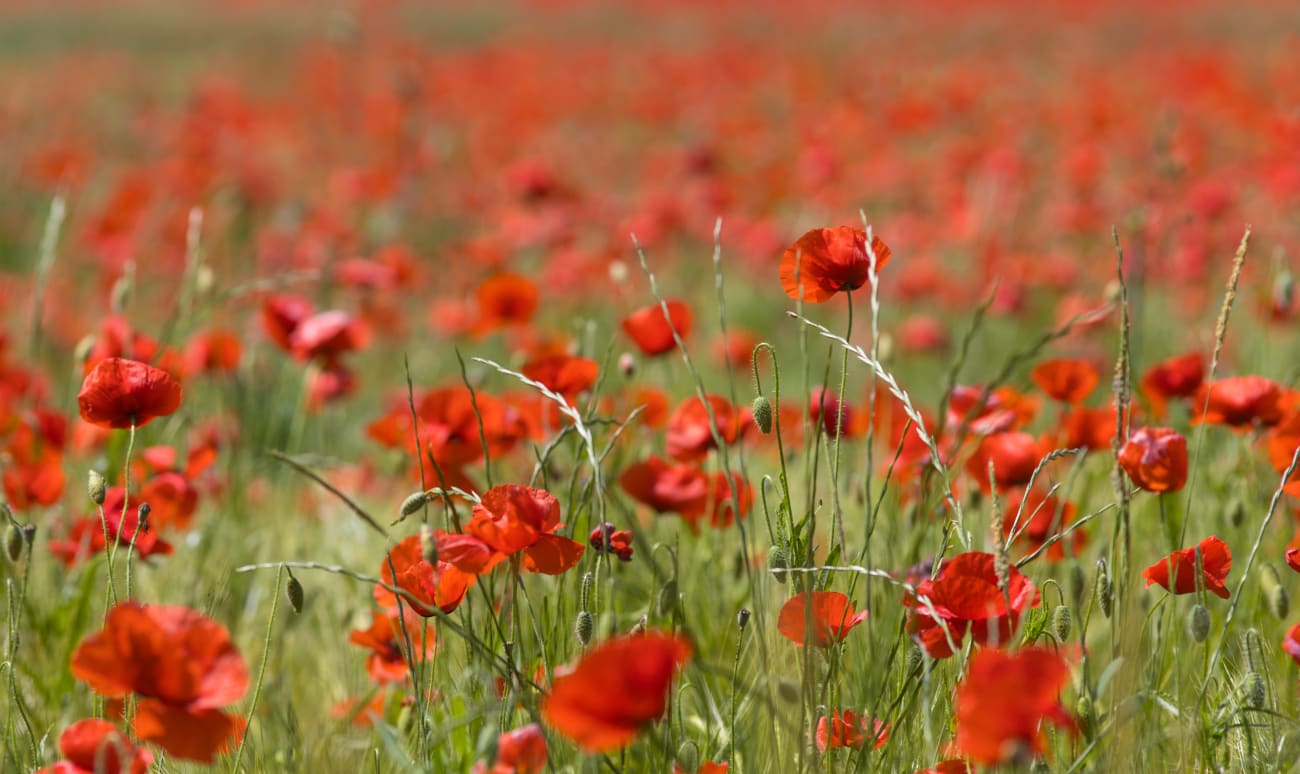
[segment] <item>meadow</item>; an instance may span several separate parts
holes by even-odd
[[[1292,267],[1300,250],[1300,7],[1284,2],[735,2],[535,0],[465,4],[391,1],[6,2],[0,2],[0,421],[5,610],[0,668],[0,771],[60,774],[227,771],[569,773],[1293,771],[1300,756],[1300,614],[1289,601],[1300,580],[1300,309]]]

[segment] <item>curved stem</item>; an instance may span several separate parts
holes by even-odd
[[[265,635],[263,652],[257,678],[247,714],[245,728],[237,749],[232,771],[238,774],[244,750],[248,736],[248,726],[251,722],[259,700],[264,680],[271,643],[274,623],[276,617],[285,567],[282,563],[277,573],[274,593],[272,599],[272,605]]]

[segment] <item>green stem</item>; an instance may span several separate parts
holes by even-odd
[[[277,572],[275,588],[272,599],[272,605],[265,635],[263,652],[256,682],[246,718],[246,725],[237,750],[232,769],[236,774],[240,771],[240,765],[248,736],[249,728],[261,694],[271,645],[273,631],[285,568],[282,564]]]

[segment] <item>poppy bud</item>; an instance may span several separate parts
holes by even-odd
[[[739,612],[738,611],[737,622],[738,628],[743,631],[747,627],[751,614],[750,610],[746,608],[741,608]]]
[[[798,704],[801,700],[800,689],[797,683],[790,680],[781,679],[777,683],[777,693],[780,698],[790,704]]]
[[[1112,612],[1113,590],[1105,558],[1099,558],[1096,565],[1097,569],[1096,592],[1099,605],[1105,617],[1109,618]]]
[[[1068,572],[1068,581],[1070,592],[1070,597],[1073,603],[1077,606],[1081,606],[1084,602],[1084,596],[1086,592],[1086,576],[1081,563],[1076,561],[1071,563]]]
[[[286,586],[286,595],[293,611],[298,614],[302,613],[304,601],[304,590],[302,585],[298,579],[289,570],[289,579]]]
[[[1289,612],[1289,594],[1284,586],[1276,585],[1268,595],[1268,603],[1270,611],[1279,619],[1286,619]]]
[[[1239,527],[1244,523],[1245,513],[1245,506],[1243,502],[1240,498],[1234,497],[1230,502],[1227,511],[1228,521],[1234,527]]]
[[[138,527],[138,531],[147,531],[149,528],[149,519],[152,509],[148,502],[142,502],[138,507],[137,511]]]
[[[692,741],[689,740],[682,743],[677,752],[676,760],[682,771],[687,772],[696,772],[698,768],[700,755],[698,746]]]
[[[1189,634],[1196,643],[1202,643],[1208,636],[1212,624],[1210,612],[1205,606],[1198,604],[1191,609],[1187,621],[1187,629]]]
[[[910,647],[907,652],[905,664],[905,674],[910,675],[920,673],[924,666],[924,660],[925,654],[920,648],[914,647]]]
[[[618,367],[620,372],[625,378],[629,378],[635,374],[635,358],[629,353],[626,352],[619,356]]]
[[[422,525],[419,532],[419,541],[423,560],[432,566],[436,566],[438,562],[438,547],[436,538],[433,533],[432,529],[427,525]]]
[[[759,395],[754,400],[752,406],[752,413],[755,424],[763,434],[768,434],[772,431],[773,421],[773,408],[771,403],[764,395]]]
[[[11,562],[16,563],[21,559],[26,543],[24,532],[16,523],[10,523],[7,527],[5,535],[5,546],[6,552]]]
[[[400,507],[400,517],[404,519],[414,514],[422,509],[427,503],[429,498],[427,492],[423,491],[419,491],[411,494],[404,499]]]
[[[1256,671],[1250,670],[1242,677],[1241,689],[1245,706],[1252,708],[1264,708],[1267,700],[1267,685],[1263,675]]]
[[[594,628],[594,618],[588,611],[582,610],[576,616],[574,629],[575,637],[584,648],[590,643]]]
[[[106,480],[98,471],[91,469],[88,475],[88,495],[91,501],[97,506],[102,506],[106,498]]]
[[[1075,714],[1080,730],[1086,738],[1091,739],[1095,730],[1096,715],[1094,702],[1088,694],[1084,693],[1078,697],[1075,707]]]
[[[658,616],[663,617],[671,615],[674,611],[676,607],[678,595],[678,589],[676,579],[669,579],[664,585],[660,587],[656,601],[656,612]]]
[[[778,547],[771,550],[768,559],[768,566],[775,580],[784,585],[787,581],[788,559],[784,550]]]
[[[1071,633],[1073,620],[1072,612],[1068,606],[1064,605],[1059,605],[1053,610],[1052,625],[1053,633],[1059,642],[1063,643],[1069,639]]]
[[[594,584],[594,575],[590,572],[585,572],[582,578],[580,589],[580,606],[582,610],[588,610],[590,606],[590,601],[591,591]]]
[[[629,630],[629,634],[633,636],[637,636],[645,634],[647,626],[647,617],[643,614],[636,624]]]

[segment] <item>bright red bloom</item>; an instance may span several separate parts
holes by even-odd
[[[495,761],[491,770],[479,763],[474,770],[475,774],[541,774],[546,768],[548,760],[548,750],[544,734],[538,724],[529,724],[518,729],[500,734],[497,741],[497,753]]]
[[[605,523],[602,527],[598,527],[592,530],[589,536],[589,544],[596,551],[608,551],[615,554],[622,561],[630,561],[633,554],[632,542],[633,538],[632,532],[625,530],[616,530],[613,524]]]
[[[839,429],[843,428],[845,436],[850,437],[856,435],[855,410],[846,402],[842,402],[834,390],[816,388],[809,399],[809,416],[814,425],[820,424],[824,432],[832,439],[839,436]]]
[[[1143,490],[1158,493],[1179,491],[1185,484],[1188,472],[1188,463],[1186,439],[1175,430],[1168,428],[1143,428],[1134,431],[1119,452],[1118,461],[1133,482]]]
[[[553,391],[567,398],[571,398],[592,388],[596,382],[599,371],[599,367],[596,361],[586,358],[567,355],[551,355],[532,360],[521,368],[522,375],[541,383]]]
[[[657,456],[652,456],[645,461],[631,465],[619,476],[619,483],[628,495],[658,512],[674,512],[689,517],[697,516],[704,511],[709,494],[709,482],[705,475],[693,466],[685,464],[671,465]]]
[[[1293,547],[1287,549],[1285,553],[1285,563],[1293,570],[1300,573],[1300,548]]]
[[[242,353],[242,345],[236,334],[226,330],[213,329],[193,335],[185,349],[184,358],[186,374],[213,373],[231,372],[237,369]]]
[[[1075,505],[1035,488],[1024,495],[1023,502],[1009,497],[1003,516],[1004,536],[1010,539],[1014,530],[1017,535],[1015,543],[1023,546],[1025,556],[1036,551],[1049,540],[1061,534],[1074,522],[1077,510]],[[1071,554],[1076,554],[1086,542],[1087,536],[1082,530],[1075,529],[1065,538],[1052,543],[1044,554],[1049,561],[1061,561],[1067,556],[1066,547],[1071,548]],[[1020,515],[1020,523],[1016,523],[1016,516]]]
[[[403,609],[410,609],[424,617],[433,616],[435,607],[449,614],[461,603],[468,589],[476,581],[476,573],[464,570],[450,562],[445,554],[444,546],[449,536],[437,534],[438,560],[435,566],[424,560],[419,535],[413,535],[395,544],[381,565],[381,579],[385,584],[398,586],[417,600],[418,604],[406,597],[402,598]],[[387,613],[397,614],[398,606],[396,594],[377,584],[373,593],[376,601]]]
[[[917,770],[914,774],[971,774],[971,770],[967,762],[961,759],[949,759],[939,762],[934,766],[927,769]]]
[[[370,649],[366,663],[367,672],[376,683],[403,682],[409,673],[409,665],[402,648],[402,629],[395,616],[375,613],[369,628],[353,630],[349,636],[349,643]],[[408,616],[406,627],[414,647],[418,649],[423,642],[425,657],[432,655],[435,649],[435,631],[422,621],[417,623]]]
[[[67,538],[60,540],[50,540],[49,547],[52,553],[67,566],[72,566],[78,561],[105,550],[108,544],[116,541],[120,547],[130,546],[134,538],[134,553],[143,560],[155,555],[169,555],[173,553],[173,546],[158,536],[150,523],[141,526],[139,520],[139,507],[144,501],[135,495],[131,498],[129,511],[124,518],[125,490],[121,487],[109,487],[106,492],[102,518],[97,514],[80,519],[72,523]],[[105,521],[107,525],[107,539],[105,535]]]
[[[843,640],[850,630],[868,618],[867,610],[855,614],[853,605],[846,594],[830,591],[812,591],[798,594],[791,598],[782,606],[778,619],[777,626],[780,633],[800,647],[808,644],[824,648]]]
[[[1069,680],[1069,670],[1061,655],[1045,649],[1032,648],[1009,654],[998,650],[981,650],[972,656],[966,676],[957,686],[955,704],[956,730],[955,747],[965,755],[978,762],[992,766],[997,765],[1026,750],[1035,755],[1046,753],[1046,723],[1052,723],[1070,732],[1075,731],[1075,723],[1059,702],[1059,694]]]
[[[554,575],[559,574],[576,565],[586,548],[582,544],[554,533],[561,527],[559,500],[546,490],[516,485],[506,485],[493,488],[483,495],[481,501],[474,505],[472,517],[464,532],[481,540],[494,551],[507,556],[522,551],[524,567],[531,571]]]
[[[182,386],[168,373],[145,363],[117,358],[107,358],[100,361],[86,377],[78,396],[81,419],[98,426],[115,429],[143,426],[155,418],[169,415],[176,411],[182,400]]]
[[[1203,383],[1205,372],[1204,358],[1198,353],[1190,353],[1164,360],[1149,369],[1142,377],[1141,386],[1144,393],[1152,405],[1154,415],[1158,418],[1163,418],[1167,401],[1177,398],[1186,398],[1194,396]]]
[[[998,587],[994,556],[988,553],[968,552],[953,557],[944,563],[938,575],[917,584],[914,597],[905,601],[913,610],[912,632],[932,658],[946,658],[954,654],[968,630],[975,642],[984,645],[1006,646],[1025,611],[1039,605],[1040,597],[1035,585],[1013,565],[1009,568],[1007,593]],[[944,624],[951,635],[951,645],[944,631]]]
[[[622,321],[622,329],[646,356],[654,356],[676,349],[673,330],[683,341],[692,329],[692,315],[690,309],[684,302],[676,300],[666,300],[664,304],[668,310],[668,319],[665,319],[663,308],[657,303],[638,309]]]
[[[289,337],[289,346],[295,356],[303,360],[318,359],[329,365],[336,365],[340,356],[348,352],[364,349],[369,341],[369,334],[365,327],[345,312],[338,310],[331,310],[312,315],[299,321]]]
[[[145,774],[153,763],[153,755],[149,750],[137,747],[110,722],[92,718],[77,721],[64,730],[59,739],[59,749],[65,759],[40,770],[35,774]]]
[[[1300,623],[1297,623],[1289,629],[1282,643],[1283,650],[1298,664],[1300,664]]]
[[[313,303],[299,296],[281,295],[268,298],[264,303],[262,309],[262,318],[263,326],[270,338],[281,348],[287,351],[292,351],[291,338],[299,325],[313,314]]]
[[[478,320],[473,327],[474,333],[485,334],[504,327],[523,325],[531,320],[539,302],[539,291],[533,281],[521,275],[510,273],[502,273],[489,278],[480,285],[477,292],[478,310]]]
[[[881,720],[858,714],[851,710],[833,712],[830,718],[823,716],[819,718],[814,737],[818,749],[824,752],[829,749],[842,748],[860,749],[870,740],[872,749],[878,749],[889,741],[889,725]]]
[[[1099,373],[1091,363],[1077,359],[1057,359],[1043,362],[1033,369],[1031,376],[1036,385],[1054,400],[1072,404],[1082,403],[1091,393],[1099,382]]]
[[[1266,378],[1253,375],[1224,379],[1209,385],[1202,385],[1195,395],[1193,406],[1198,413],[1205,407],[1199,421],[1239,428],[1257,423],[1266,426],[1276,425],[1283,417],[1282,393],[1278,384]]]
[[[1231,595],[1224,584],[1232,565],[1231,553],[1226,543],[1216,536],[1210,536],[1200,542],[1197,547],[1181,549],[1146,568],[1142,573],[1148,587],[1155,583],[1177,594],[1196,593],[1198,585],[1226,600]],[[1199,551],[1202,571],[1199,585],[1196,572],[1197,555]],[[1174,567],[1174,586],[1170,587],[1170,566]]]
[[[990,492],[989,463],[992,462],[994,469],[994,480],[999,488],[1026,485],[1045,454],[1038,440],[1027,432],[1000,432],[983,438],[966,465],[966,472],[974,478],[982,492]]]
[[[1074,405],[1062,419],[1063,448],[1080,448],[1092,451],[1102,451],[1111,449],[1111,443],[1117,432],[1117,413],[1113,406],[1095,409]]]
[[[667,451],[672,458],[682,462],[693,462],[703,459],[711,449],[717,448],[713,434],[709,408],[697,397],[691,397],[682,402],[669,418],[665,434]],[[710,394],[706,396],[723,443],[732,444],[738,439],[740,428],[740,415],[725,397]]]
[[[106,698],[121,698],[134,693],[138,698],[132,732],[141,740],[157,744],[176,757],[210,764],[218,753],[234,748],[243,733],[246,719],[221,712],[219,708],[238,701],[248,689],[248,668],[223,626],[200,613],[182,606],[161,606],[124,602],[113,608],[107,616],[104,629],[85,638],[72,656],[72,673]]]
[[[569,671],[555,676],[552,690],[541,702],[542,715],[550,726],[588,752],[607,752],[626,746],[648,725],[662,717],[668,705],[670,685],[674,675],[691,657],[692,647],[678,635],[656,632],[612,638],[594,647]]]
[[[855,290],[862,287],[869,279],[870,258],[866,245],[866,231],[850,226],[831,227],[809,230],[783,252],[780,264],[780,278],[783,289],[789,297],[815,303],[825,302],[838,292]],[[891,256],[890,248],[878,237],[873,235],[872,250],[875,254],[877,272],[887,264]]]

